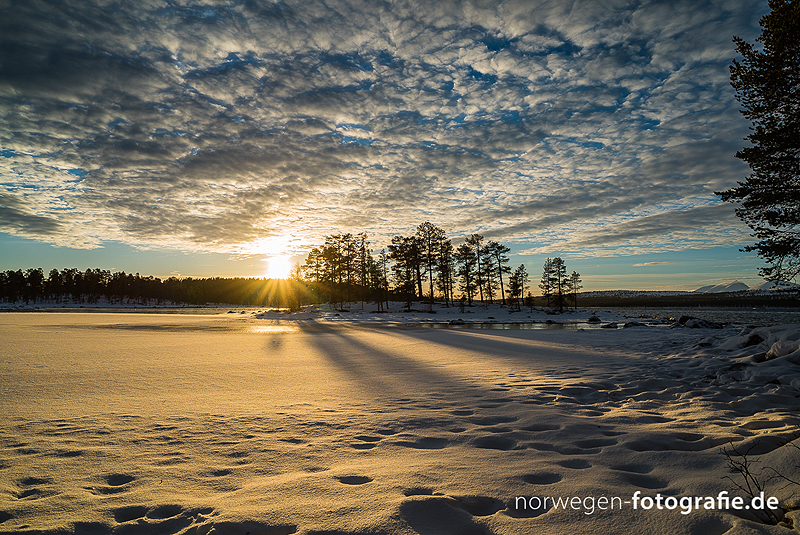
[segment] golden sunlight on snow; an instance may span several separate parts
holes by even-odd
[[[798,533],[786,527],[761,524],[752,512],[699,507],[684,515],[677,507],[654,507],[654,497],[676,504],[681,497],[736,495],[721,448],[732,444],[785,474],[795,474],[795,450],[779,446],[797,436],[797,388],[800,384],[800,326],[761,328],[750,332],[646,326],[622,329],[501,330],[435,329],[400,321],[377,326],[344,319],[360,313],[297,313],[209,315],[122,313],[0,313],[0,533],[234,534],[395,533],[399,535],[485,533],[500,535],[645,533],[701,535]],[[771,483],[766,491],[787,510],[787,520],[800,525],[800,510],[793,507],[796,489]],[[757,364],[751,357],[768,349],[773,358]],[[556,499],[579,499],[579,506],[555,506]],[[618,500],[613,510],[601,498]],[[758,336],[764,345],[746,344]]]

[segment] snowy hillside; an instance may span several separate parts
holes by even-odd
[[[771,290],[800,289],[800,285],[793,283],[785,281],[765,281],[761,283],[751,287],[750,286],[750,290]]]
[[[744,291],[750,289],[747,285],[738,281],[723,283],[716,285],[701,287],[694,291],[694,293],[722,293]]]

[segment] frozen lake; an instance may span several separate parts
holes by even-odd
[[[633,510],[524,509],[515,497],[608,497],[705,495],[733,488],[721,478],[729,473],[718,448],[727,444],[776,443],[796,433],[800,366],[782,359],[758,367],[743,363],[761,346],[742,348],[737,330],[638,328],[614,330],[489,330],[401,328],[351,322],[270,320],[241,315],[204,316],[112,313],[0,314],[0,532],[185,533],[618,533],[623,530],[656,533],[738,533],[756,526],[754,516],[721,511]],[[777,445],[762,448],[765,462],[787,463]],[[785,528],[758,525],[762,533],[787,533]]]

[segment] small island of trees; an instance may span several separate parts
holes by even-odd
[[[533,307],[533,297],[528,289],[529,278],[525,265],[520,265],[512,272],[507,254],[511,250],[506,246],[474,232],[456,247],[440,227],[426,221],[418,226],[413,234],[393,236],[388,247],[373,255],[365,233],[327,235],[324,245],[311,249],[304,264],[297,266],[293,277],[307,284],[319,301],[341,305],[356,301],[376,303],[379,310],[391,300],[404,302],[408,310],[415,301],[427,304],[429,311],[437,300],[445,306],[473,306],[475,302],[497,303],[520,310],[524,300]],[[579,273],[566,276],[564,260],[558,258],[546,261],[542,286],[547,303],[563,309],[569,296],[575,301],[575,294],[580,287]]]
[[[523,263],[513,270],[509,267],[508,246],[474,233],[455,246],[443,229],[427,221],[417,226],[413,234],[394,236],[387,248],[374,253],[365,233],[345,233],[326,236],[322,245],[310,249],[304,263],[295,265],[289,280],[254,278],[161,278],[99,269],[52,269],[46,276],[41,267],[0,272],[0,300],[9,303],[80,303],[97,304],[102,300],[111,305],[204,305],[217,304],[297,309],[306,304],[329,303],[340,308],[355,302],[374,303],[380,312],[392,301],[402,301],[409,310],[415,302],[432,311],[434,303],[438,302],[445,306],[469,306],[498,303],[518,311],[523,306],[533,306],[534,300],[529,288],[529,276]],[[563,259],[556,257],[545,262],[540,286],[543,304],[562,310],[567,305],[576,306],[581,279],[578,273],[567,274]]]

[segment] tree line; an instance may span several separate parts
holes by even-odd
[[[526,268],[523,263],[511,271],[507,246],[473,232],[456,245],[440,227],[427,221],[416,227],[413,233],[394,236],[386,248],[373,252],[366,233],[345,233],[326,236],[323,244],[313,247],[302,264],[298,263],[287,281],[258,278],[159,278],[98,269],[79,270],[74,268],[53,269],[46,276],[41,268],[0,272],[0,299],[7,302],[53,302],[98,303],[101,298],[110,304],[160,305],[165,304],[226,304],[288,308],[296,309],[305,304],[328,302],[340,308],[354,302],[374,302],[381,311],[391,301],[402,301],[409,310],[415,301],[425,303],[430,311],[437,300],[448,306],[471,306],[475,303],[502,303],[518,310],[524,305],[534,306]],[[574,305],[580,284],[579,273],[567,275],[564,261],[557,257],[545,262],[540,288],[548,306],[554,306],[562,310],[572,295]]]
[[[110,304],[140,305],[145,306],[170,304],[181,305],[229,304],[249,306],[286,307],[301,300],[301,285],[257,278],[185,278],[170,277],[163,280],[156,277],[90,268],[82,271],[75,268],[53,269],[46,276],[41,268],[0,272],[0,300],[13,303],[67,302],[97,304],[101,299]]]

